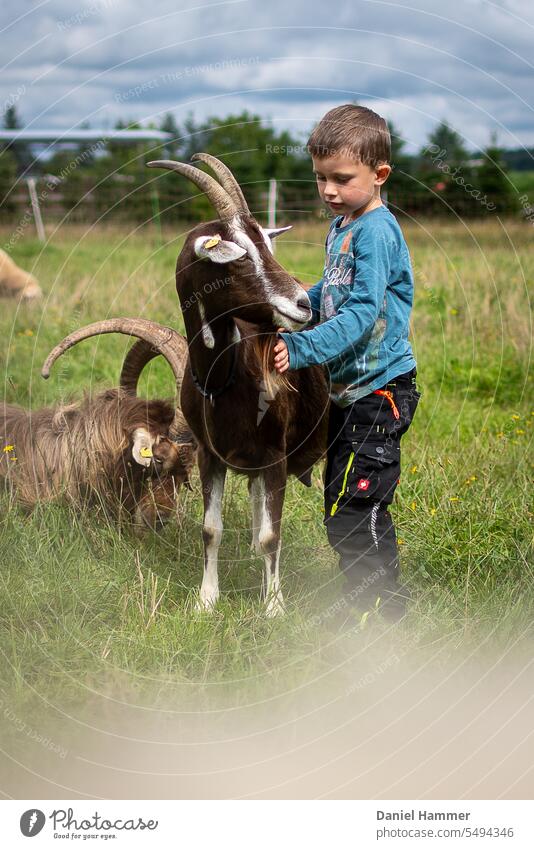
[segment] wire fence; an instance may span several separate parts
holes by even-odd
[[[48,176],[33,180],[33,186],[25,179],[0,185],[0,223],[16,232],[36,226],[40,214],[44,224],[76,223],[90,226],[109,223],[166,226],[182,222],[193,223],[214,217],[214,211],[204,195],[190,188],[186,181],[162,179],[141,179],[133,175],[113,174],[99,180],[86,176],[63,180]],[[417,193],[403,190],[387,191],[387,204],[395,215],[416,218],[441,216],[467,218],[491,216],[495,211],[467,195],[456,194],[452,197],[428,189]],[[319,221],[332,217],[318,199],[314,183],[290,180],[279,184],[276,210],[277,222]],[[252,211],[261,223],[267,223],[269,206],[269,181],[243,187]],[[498,209],[499,214],[526,219],[525,210],[512,203]]]

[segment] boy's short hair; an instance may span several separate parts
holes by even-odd
[[[342,153],[346,153],[358,161],[373,168],[380,164],[390,162],[391,154],[391,140],[386,121],[371,109],[353,104],[345,104],[329,111],[316,126],[309,137],[307,144],[310,155],[322,159]]]

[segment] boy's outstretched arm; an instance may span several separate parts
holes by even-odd
[[[322,279],[307,291],[310,301],[312,312],[312,318],[310,322],[311,325],[317,325],[320,319],[320,307],[321,293],[324,281]],[[289,358],[287,346],[281,338],[274,348],[274,366],[277,372],[281,374],[288,370],[289,366]]]
[[[356,266],[350,295],[334,317],[306,332],[283,333],[274,349],[274,367],[279,374],[289,369],[297,369],[312,365],[322,364],[335,359],[347,351],[356,348],[364,335],[372,329],[380,311],[389,277],[390,267],[389,251],[385,247],[381,234],[367,234],[367,238],[358,245]]]

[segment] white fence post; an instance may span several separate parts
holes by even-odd
[[[40,209],[38,196],[36,190],[36,180],[32,176],[26,179],[28,187],[38,237],[41,242],[46,242],[46,237]]]
[[[269,183],[268,204],[268,228],[276,228],[277,199],[277,179],[270,179]],[[272,240],[273,254],[275,249],[275,240]]]

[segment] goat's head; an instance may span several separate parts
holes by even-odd
[[[144,495],[135,507],[137,520],[153,526],[165,516],[169,515],[174,499],[173,495],[183,482],[188,485],[188,475],[195,458],[195,443],[184,417],[178,406],[179,394],[188,353],[186,340],[174,330],[144,319],[119,318],[100,321],[79,329],[63,339],[50,353],[42,369],[42,377],[48,378],[53,364],[64,352],[84,339],[103,334],[116,332],[139,338],[126,355],[121,374],[119,391],[111,389],[100,397],[101,403],[108,401],[116,406],[116,420],[126,446],[117,459],[117,474],[130,467],[132,480],[138,483],[151,481],[150,496]],[[137,398],[137,385],[142,370],[152,359],[160,354],[164,356],[173,370],[177,392],[176,405],[160,400],[147,401]]]
[[[220,219],[197,226],[189,234],[177,262],[177,287],[186,323],[189,311],[198,310],[201,320],[232,314],[259,325],[272,328],[281,326],[288,330],[297,330],[307,324],[312,316],[309,299],[304,289],[275,259],[272,252],[271,240],[280,233],[291,228],[263,229],[251,214],[239,185],[231,172],[224,163],[209,154],[199,153],[192,158],[206,163],[218,177],[218,181],[198,168],[184,163],[167,160],[150,162],[148,166],[174,170],[186,177],[205,193],[219,215]]]

